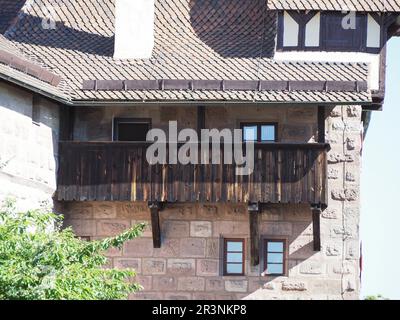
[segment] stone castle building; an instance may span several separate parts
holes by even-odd
[[[400,2],[396,0],[359,1],[207,0],[60,0],[0,1],[0,201],[12,195],[24,209],[35,207],[48,200],[80,237],[90,240],[116,235],[138,222],[146,221],[149,225],[142,237],[129,242],[122,249],[108,252],[109,266],[136,269],[143,290],[131,299],[357,299],[360,291],[360,177],[363,138],[372,112],[382,109],[385,90],[386,42],[400,31]],[[235,164],[149,164],[146,159],[146,134],[153,127],[168,131],[169,121],[177,121],[178,129],[190,128],[199,133],[204,129],[243,129],[243,139],[255,142],[254,173],[248,176],[235,175]]]

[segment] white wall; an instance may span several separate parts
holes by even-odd
[[[38,207],[42,201],[50,201],[53,194],[56,189],[56,163],[59,120],[58,106],[42,97],[34,100],[40,111],[39,124],[32,123],[32,113],[33,97],[29,92],[1,83],[0,88],[0,118],[1,122],[0,131],[0,202],[8,197],[17,198],[20,209],[30,209]]]
[[[350,63],[368,63],[369,67],[368,80],[369,88],[373,90],[379,90],[379,78],[380,58],[380,54],[375,54],[355,52],[326,52],[314,51],[310,52],[298,51],[291,51],[289,52],[275,52],[274,59],[278,61],[296,61],[319,62],[327,62]]]
[[[374,20],[370,14],[368,14],[367,41],[367,47],[370,48],[379,48],[381,43],[380,38],[380,27],[378,23]]]

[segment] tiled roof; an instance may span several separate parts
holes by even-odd
[[[0,33],[3,34],[8,28],[12,22],[17,16],[20,10],[24,4],[25,4],[26,0],[0,0]]]
[[[339,11],[345,10],[347,11],[370,12],[400,12],[400,0],[267,0],[268,8],[279,10],[317,10],[322,11],[326,10]]]
[[[255,80],[366,81],[368,74],[368,64],[286,62],[273,61],[276,31],[276,13],[268,10],[264,0],[155,0],[155,45],[151,59],[135,60],[113,60],[114,40],[114,0],[31,0],[25,5],[17,23],[5,33],[6,37],[24,56],[58,74],[63,79],[58,87],[71,101],[96,100],[129,100],[133,101],[188,100],[286,101],[367,102],[371,100],[370,95],[365,92],[358,93],[293,91],[260,92],[256,94],[252,92],[218,91],[213,92],[195,91],[126,91],[122,92],[110,91],[94,91],[82,90],[83,80],[198,79]],[[51,6],[56,28],[49,28],[48,11]]]
[[[41,93],[42,94],[50,98],[59,100],[68,101],[69,97],[61,89],[61,87],[56,87],[50,84],[40,80],[25,73],[10,67],[6,65],[0,64],[0,79],[5,79],[13,83]]]

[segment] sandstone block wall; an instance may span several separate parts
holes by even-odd
[[[127,203],[90,202],[63,204],[66,217],[65,226],[71,226],[81,236],[97,239],[118,234],[138,222],[148,222],[149,226],[142,237],[126,243],[122,250],[111,250],[106,254],[109,258],[108,267],[133,268],[139,273],[136,279],[144,287],[143,291],[130,297],[132,299],[342,299],[342,271],[346,273],[347,279],[356,280],[357,259],[347,251],[344,263],[341,254],[342,241],[340,237],[332,237],[324,233],[322,237],[323,248],[321,252],[313,252],[311,213],[309,206],[283,205],[269,206],[262,211],[260,233],[264,237],[286,239],[288,244],[288,276],[276,277],[261,276],[262,268],[250,266],[249,245],[249,223],[246,205],[203,204],[195,205],[169,205],[161,214],[162,248],[155,249],[152,242],[149,211],[145,203]],[[244,238],[246,246],[245,276],[223,276],[221,271],[222,255],[221,245],[223,237],[232,238]],[[337,223],[332,217],[323,216],[322,221],[325,228],[335,230]]]
[[[315,142],[317,130],[317,107],[309,106],[300,106],[292,107],[278,106],[230,105],[220,106],[207,106],[206,111],[206,128],[211,128],[222,129],[226,128],[231,129],[240,128],[240,122],[274,122],[278,123],[278,137],[280,142]],[[88,141],[112,141],[113,119],[126,117],[131,118],[151,118],[153,128],[159,128],[164,129],[167,133],[168,125],[168,121],[178,121],[178,129],[189,128],[196,129],[197,123],[197,109],[192,106],[171,106],[145,105],[147,106],[123,107],[91,108],[86,107],[82,108],[76,108],[76,113],[74,135],[75,140]]]
[[[26,209],[30,209],[38,207],[42,201],[52,201],[52,195],[56,189],[56,167],[59,126],[59,111],[57,105],[43,98],[35,97],[30,93],[1,82],[0,89],[0,117],[1,121],[0,130],[0,202],[8,197],[16,198],[20,207]]]

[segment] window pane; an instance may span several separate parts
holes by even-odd
[[[283,252],[284,248],[284,246],[283,242],[268,242],[268,246],[267,251],[270,252]]]
[[[283,254],[281,253],[268,253],[267,259],[268,263],[283,263]]]
[[[243,259],[242,253],[227,253],[227,262],[242,262],[242,257]]]
[[[257,141],[257,126],[245,126],[243,127],[244,141]]]
[[[229,264],[228,262],[226,271],[227,273],[238,274],[243,273],[242,264]]]
[[[241,242],[227,242],[227,251],[239,251],[239,252],[243,251],[243,243]]]
[[[263,125],[261,128],[261,141],[275,141],[275,126],[273,125]]]
[[[267,267],[267,274],[283,274],[283,264],[268,264]]]
[[[147,123],[118,123],[118,141],[146,141],[146,137],[147,133],[149,130],[149,124]]]

